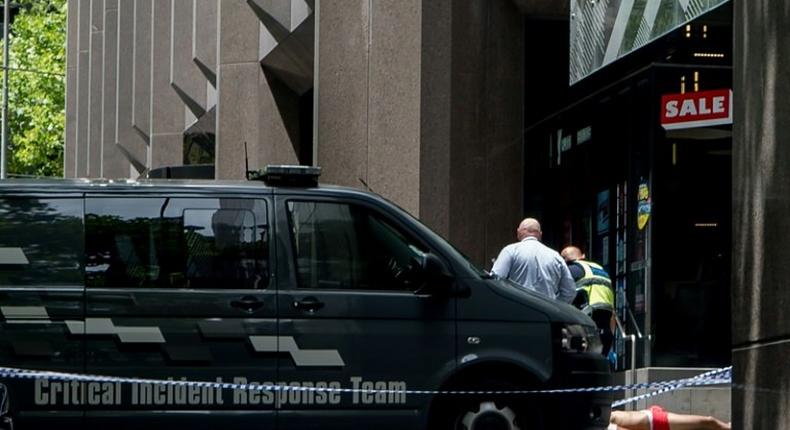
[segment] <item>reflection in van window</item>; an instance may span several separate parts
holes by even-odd
[[[291,201],[288,206],[299,284],[303,288],[386,290],[413,290],[420,286],[413,278],[413,266],[424,251],[422,247],[411,241],[391,225],[363,207],[334,203]]]
[[[267,227],[264,201],[237,199],[129,198],[94,198],[87,201],[86,230],[86,279],[88,287],[121,287],[259,289],[268,286]]]
[[[57,198],[49,199],[8,197],[0,200],[0,285],[18,286],[81,285],[83,281],[82,272],[83,252],[82,199]]]

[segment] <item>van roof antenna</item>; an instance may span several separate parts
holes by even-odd
[[[250,175],[248,159],[247,143],[248,142],[244,141],[245,157],[245,178],[250,181]]]
[[[360,177],[358,177],[358,180],[364,185],[367,190],[367,191],[374,192],[366,182]]]

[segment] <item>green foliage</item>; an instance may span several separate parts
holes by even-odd
[[[8,173],[48,176],[63,176],[63,160],[65,116],[66,0],[23,0],[14,2],[22,6],[11,26],[10,44],[9,99],[9,124]]]

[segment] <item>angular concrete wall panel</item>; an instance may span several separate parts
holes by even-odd
[[[290,30],[292,31],[305,19],[312,14],[312,8],[308,2],[304,0],[290,0]]]
[[[420,85],[421,3],[416,0],[380,0],[371,3],[371,29],[369,77],[369,101],[368,184],[376,192],[386,196],[415,215],[419,215],[420,153]]]
[[[268,164],[299,164],[295,148],[292,143],[292,137],[289,133],[288,126],[298,122],[298,98],[283,84],[277,81],[271,83],[277,87],[271,88],[269,80],[264,73],[259,73],[259,79],[258,98],[260,119],[258,124],[259,132],[259,158],[256,165],[249,167],[253,169],[261,168]],[[274,95],[277,90],[281,93],[279,99]],[[298,135],[293,137],[297,140],[303,137]],[[289,115],[297,115],[295,118]]]
[[[192,49],[193,43],[192,39],[193,33],[194,1],[172,1],[172,27],[170,80],[173,88],[179,96],[184,106],[190,110],[194,117],[198,117],[205,113],[206,107],[206,79],[193,62]]]
[[[152,76],[151,82],[152,88],[151,132],[152,136],[158,134],[170,134],[183,131],[183,114],[184,106],[177,94],[170,85],[172,20],[172,0],[155,0],[153,14],[153,39],[152,66],[151,70]]]
[[[293,29],[291,24],[292,8],[291,4],[293,0],[247,0],[250,4],[252,8],[258,10],[258,13],[265,13],[285,30],[286,32]]]
[[[212,86],[216,87],[217,59],[217,16],[218,2],[214,0],[193,0],[194,13],[193,30],[193,41],[192,50],[193,60],[198,67],[207,79],[211,82]]]
[[[179,166],[183,164],[183,133],[178,133],[156,134],[152,135],[151,152],[151,168],[170,166]]]
[[[153,11],[152,69],[151,138],[151,168],[183,164],[183,150],[179,142],[183,142],[184,116],[184,105],[170,84],[172,28],[173,21],[172,16],[173,9],[171,0],[155,0]]]
[[[220,65],[250,62],[258,60],[259,22],[253,11],[245,0],[223,0],[219,5],[220,38],[218,55]]]
[[[319,72],[316,78],[316,114],[317,164],[323,168],[322,182],[358,187],[362,186],[359,179],[368,180],[367,152],[368,132],[367,128],[368,112],[368,78],[369,0],[342,0],[320,5],[317,9],[319,48],[318,52]]]
[[[260,35],[260,44],[259,56],[262,65],[266,71],[274,74],[297,94],[301,95],[313,88],[314,84],[314,59],[315,23],[313,15],[306,19],[292,32],[278,44],[270,35],[265,26],[261,24]]]

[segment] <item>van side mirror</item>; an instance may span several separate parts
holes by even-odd
[[[414,257],[417,261],[423,284],[415,293],[420,294],[426,294],[447,295],[451,294],[451,284],[453,279],[453,275],[446,263],[437,256],[429,252],[426,252],[419,257]]]
[[[429,252],[427,252],[422,256],[421,267],[424,273],[434,280],[445,279],[452,278],[452,274],[446,264],[439,257]]]

